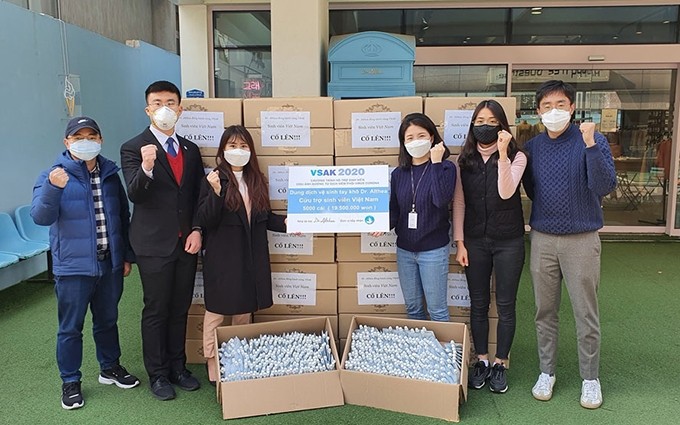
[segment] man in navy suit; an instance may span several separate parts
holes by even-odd
[[[180,90],[170,81],[158,81],[151,84],[145,91],[147,106],[145,110],[152,124],[139,135],[128,141],[121,148],[121,162],[128,195],[134,206],[130,230],[130,241],[136,256],[144,294],[144,308],[142,314],[142,332],[143,356],[153,395],[160,400],[169,400],[176,397],[172,383],[189,392],[200,388],[200,383],[186,368],[185,339],[187,315],[192,299],[198,252],[202,242],[201,226],[195,215],[200,186],[204,173],[199,150],[195,144],[175,133],[175,124],[182,111]]]

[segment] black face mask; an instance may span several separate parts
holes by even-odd
[[[475,138],[479,143],[484,144],[489,144],[497,140],[498,136],[498,132],[501,131],[500,125],[493,126],[491,125],[485,124],[483,125],[477,125],[473,126],[473,134]]]

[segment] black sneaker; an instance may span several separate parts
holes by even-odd
[[[174,389],[166,377],[162,376],[158,376],[149,380],[152,394],[158,399],[163,401],[168,400],[174,399],[176,396]]]
[[[175,373],[170,376],[170,382],[178,386],[182,389],[186,391],[192,391],[196,390],[200,388],[200,383],[197,378],[193,377],[190,371],[184,369],[183,371]]]
[[[125,368],[121,365],[117,365],[112,368],[100,372],[98,379],[99,383],[108,385],[115,384],[118,388],[129,389],[134,387],[140,384],[139,379],[133,375],[129,374]]]
[[[489,377],[491,370],[491,368],[481,361],[477,361],[473,366],[472,372],[468,378],[468,387],[475,389],[479,389],[483,388],[486,383],[486,381]]]
[[[61,404],[64,409],[71,410],[79,408],[84,405],[84,400],[82,396],[81,389],[81,384],[80,380],[75,382],[62,383],[62,397]]]
[[[504,365],[500,364],[494,364],[491,369],[489,381],[489,386],[491,391],[497,393],[505,393],[508,388],[506,376],[506,369]]]

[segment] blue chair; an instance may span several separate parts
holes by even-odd
[[[0,268],[4,268],[5,267],[16,263],[19,262],[19,257],[16,256],[11,254],[0,253]]]
[[[22,238],[28,241],[44,243],[49,245],[49,226],[43,226],[35,224],[35,223],[30,215],[30,205],[19,206],[15,211],[15,219],[17,230]]]
[[[45,252],[49,250],[49,245],[45,243],[28,241],[21,237],[11,217],[9,214],[0,212],[0,252],[15,255],[21,259],[26,259]]]

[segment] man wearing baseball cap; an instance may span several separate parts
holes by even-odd
[[[57,363],[63,383],[61,404],[64,409],[75,409],[83,406],[84,400],[81,390],[82,332],[88,307],[92,310],[93,333],[100,370],[98,381],[103,384],[114,384],[120,388],[133,388],[139,384],[139,380],[118,363],[121,356],[117,324],[119,303],[123,287],[123,277],[129,274],[134,256],[128,240],[129,208],[125,192],[118,174],[119,166],[100,155],[102,140],[100,128],[93,119],[86,117],[75,117],[67,124],[64,141],[66,149],[58,158],[53,166],[39,176],[33,190],[31,215],[36,224],[50,226],[50,240],[59,323],[56,349]]]

